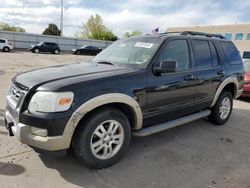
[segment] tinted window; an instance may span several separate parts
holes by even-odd
[[[0,39],[0,43],[5,43],[5,40]]]
[[[239,63],[241,62],[241,58],[239,53],[237,49],[232,42],[220,42],[221,45],[226,56],[230,62],[230,63],[234,64],[235,63]]]
[[[161,53],[159,62],[163,60],[173,60],[177,62],[177,71],[181,71],[188,70],[189,68],[189,50],[188,45],[186,40],[173,40],[175,41],[171,41],[166,45]]]
[[[244,59],[250,59],[250,52],[248,51],[244,51],[243,56]]]
[[[210,50],[208,41],[202,40],[194,40],[193,43],[194,51],[196,62],[196,67],[198,68],[211,67],[212,65],[212,59]]]
[[[212,56],[213,66],[218,66],[219,62],[218,58],[218,54],[214,44],[210,41],[209,43]]]
[[[235,40],[242,40],[243,38],[243,33],[236,33],[235,38]]]
[[[227,40],[231,40],[232,38],[232,33],[227,33],[226,32],[225,37]]]

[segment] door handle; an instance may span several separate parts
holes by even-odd
[[[195,80],[195,76],[191,74],[189,75],[184,76],[184,80],[188,81]]]
[[[224,76],[225,75],[225,71],[223,70],[219,70],[218,72],[217,70],[217,75]]]

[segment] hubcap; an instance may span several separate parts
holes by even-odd
[[[117,154],[118,152],[121,148],[123,144],[124,138],[124,131],[122,126],[118,121],[114,120],[109,120],[104,122],[97,126],[91,137],[90,145],[92,154],[97,158],[100,159],[105,160],[110,158]]]
[[[219,110],[220,118],[224,120],[225,119],[227,118],[230,112],[231,108],[231,102],[229,98],[227,97],[226,97],[222,100]]]

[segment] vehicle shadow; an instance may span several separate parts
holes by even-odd
[[[0,175],[13,176],[21,174],[25,171],[25,168],[22,166],[16,164],[10,163],[8,163],[0,162]]]
[[[135,185],[144,185],[140,187],[146,187],[144,186],[148,172],[153,171],[157,174],[161,174],[160,166],[170,167],[170,173],[172,168],[178,167],[180,162],[186,161],[186,157],[165,148],[168,144],[173,145],[169,148],[176,147],[176,141],[179,142],[178,139],[184,135],[184,137],[191,136],[198,130],[208,131],[214,128],[207,120],[199,120],[197,125],[196,123],[180,126],[158,134],[142,138],[132,137],[131,145],[127,153],[119,162],[108,168],[99,170],[94,170],[79,162],[75,157],[72,152],[65,155],[52,157],[51,155],[41,154],[39,156],[47,168],[56,169],[65,180],[73,184],[83,187],[135,187]],[[198,123],[202,122],[202,125]]]
[[[250,103],[250,98],[242,97],[236,99],[243,102],[247,102]]]

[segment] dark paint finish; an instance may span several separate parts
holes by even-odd
[[[47,52],[54,53],[56,49],[57,50],[60,52],[60,46],[59,48],[58,44],[50,42],[44,42],[42,43],[40,45],[40,43],[36,45],[32,45],[30,49],[32,52],[35,52],[35,49],[39,49],[40,52]]]
[[[73,50],[72,51],[73,54],[82,55],[96,55],[102,51],[103,50],[95,46],[86,46],[81,48]]]
[[[149,63],[145,68],[141,69],[122,66],[117,66],[91,63],[81,64],[75,64],[41,69],[20,74],[14,78],[15,82],[20,83],[30,89],[24,97],[23,102],[19,104],[20,112],[17,112],[21,123],[26,123],[33,126],[47,129],[49,135],[61,135],[71,114],[81,105],[87,101],[97,96],[109,93],[122,93],[128,95],[137,100],[143,113],[143,126],[151,126],[155,124],[174,119],[208,108],[211,104],[216,91],[223,80],[230,76],[235,76],[238,78],[240,89],[243,87],[243,73],[244,71],[242,61],[237,64],[230,64],[220,46],[219,42],[226,40],[200,37],[180,36],[167,36],[163,41]],[[172,40],[180,40],[178,39],[187,40],[189,52],[189,66],[188,70],[171,73],[157,74],[153,71],[153,67],[159,65],[158,58],[161,53],[163,46]],[[27,110],[28,104],[32,96],[37,91],[53,91],[57,92],[64,91],[70,91],[74,92],[74,100],[69,112],[50,113],[40,113],[30,114]],[[207,68],[196,68],[197,64],[196,58],[192,44],[192,40],[198,40],[196,39],[209,41],[215,45],[218,56],[218,65]],[[7,109],[14,113],[15,109],[10,109],[11,107],[7,105]]]

